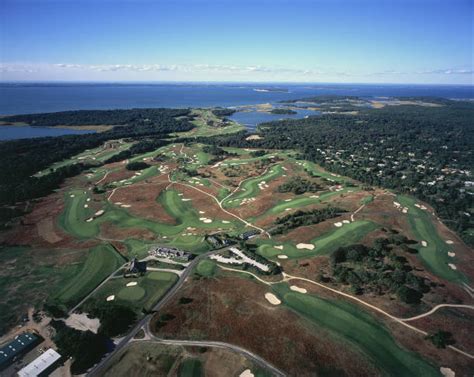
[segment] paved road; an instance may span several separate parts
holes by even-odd
[[[148,324],[153,314],[148,314],[140,320],[137,324],[125,337],[121,339],[112,352],[108,354],[95,366],[91,369],[87,375],[91,377],[102,376],[106,369],[107,365],[111,358],[127,345],[129,342],[144,326]],[[165,295],[153,308],[153,311],[157,311],[167,304],[180,288],[191,273],[196,265],[202,260],[213,254],[221,251],[226,248],[217,249],[197,256],[182,273],[177,282]]]
[[[144,340],[144,342],[151,342],[168,345],[185,346],[190,346],[209,347],[227,349],[242,355],[251,360],[256,364],[262,368],[270,372],[275,376],[280,377],[286,376],[284,373],[268,362],[259,356],[241,347],[228,343],[221,342],[215,341],[200,341],[184,340],[162,339],[156,337],[151,335],[152,340]]]

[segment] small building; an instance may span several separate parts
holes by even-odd
[[[147,269],[147,262],[145,261],[139,261],[135,256],[130,262],[126,268],[125,267],[123,275],[126,277],[129,275],[142,275],[146,273]]]
[[[239,238],[244,241],[249,239],[255,236],[261,232],[258,230],[251,230],[246,232],[245,232],[239,235]]]
[[[149,251],[149,255],[156,257],[166,258],[170,258],[179,259],[184,261],[188,261],[192,259],[192,254],[186,252],[175,248],[163,247],[158,246],[153,248]]]
[[[5,368],[10,365],[23,355],[28,352],[32,349],[42,341],[41,337],[34,333],[26,332],[16,336],[14,339],[4,346],[0,348],[0,370]]]
[[[18,377],[27,377],[46,376],[50,374],[56,367],[61,359],[61,355],[53,349],[49,349],[46,351],[33,361],[18,372]]]

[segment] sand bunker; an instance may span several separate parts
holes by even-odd
[[[199,220],[205,223],[212,223],[212,220],[204,217],[200,217],[202,218],[199,218]]]
[[[111,295],[107,297],[106,300],[107,301],[113,301],[115,299],[115,295]]]
[[[86,204],[85,203],[84,208],[88,208],[88,204]]]
[[[94,221],[93,220],[93,218],[89,218],[85,221],[88,222]]]
[[[277,256],[277,258],[282,259],[288,259],[288,256],[283,254],[281,254]]]
[[[287,199],[286,198],[285,202],[288,202],[292,200],[291,198]]]
[[[200,214],[204,214],[206,212],[204,211],[199,211]]]
[[[97,217],[102,215],[106,212],[104,210],[100,210],[98,211],[93,215]]]
[[[451,369],[447,367],[441,367],[440,370],[441,374],[445,377],[455,377],[455,372]]]
[[[342,222],[345,224],[349,224],[351,222],[348,220],[343,220]]]
[[[303,288],[298,287],[298,286],[293,285],[289,288],[293,291],[301,293],[307,293],[307,290]]]
[[[190,201],[193,199],[187,198],[183,198],[182,201]]]
[[[121,207],[124,208],[129,208],[132,206],[127,204],[122,204]]]
[[[137,283],[135,280],[134,282],[130,282],[126,284],[127,287],[136,286],[137,284]]]
[[[447,265],[453,270],[457,270],[457,268],[453,263],[452,265],[451,263]]]
[[[247,369],[243,371],[239,376],[240,377],[254,377],[254,375],[251,371],[250,369]],[[255,136],[259,136],[257,135],[252,135]],[[247,139],[248,141],[248,138]]]
[[[231,221],[223,220],[222,223],[227,224],[231,223],[229,222]]]
[[[91,201],[91,198],[87,198],[86,201],[89,202]]]
[[[73,194],[71,194],[70,197],[73,198],[76,196]]]
[[[446,244],[453,244],[455,243],[451,240],[446,240]]]
[[[343,225],[343,223],[341,222],[337,222],[333,224],[337,227],[342,227]]]
[[[453,257],[455,256],[455,253],[453,252],[448,252],[448,256]]]
[[[428,245],[429,244],[425,241],[421,241],[421,244],[423,247],[427,247]]]
[[[275,249],[283,250],[284,246],[282,245],[277,245],[279,246],[274,246]]]
[[[274,294],[270,293],[266,293],[265,296],[266,299],[273,305],[280,305],[281,303],[281,302]]]
[[[302,243],[300,243],[296,245],[296,248],[299,249],[305,249],[312,250],[314,249],[314,245],[310,244]]]
[[[319,195],[311,195],[310,198],[319,198]]]
[[[97,334],[98,330],[100,326],[100,320],[97,318],[89,318],[86,313],[72,313],[65,321],[66,325],[77,330],[84,331],[90,331]]]

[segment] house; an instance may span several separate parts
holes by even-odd
[[[56,367],[61,359],[61,355],[53,349],[50,348],[33,361],[18,372],[18,376],[21,377],[48,376]]]
[[[10,365],[26,353],[33,349],[37,344],[41,343],[42,339],[41,337],[34,333],[26,332],[16,336],[12,341],[11,341],[4,346],[0,348],[0,370],[5,368]]]

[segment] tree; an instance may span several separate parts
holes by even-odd
[[[402,286],[397,290],[397,294],[399,298],[400,299],[404,302],[410,304],[416,304],[420,303],[421,297],[422,299],[423,294],[416,290],[406,286]]]
[[[440,330],[439,330],[435,333],[431,334],[426,337],[426,339],[430,340],[437,348],[446,348],[446,346],[451,345],[455,343],[455,341],[453,338],[452,333],[446,331]]]

